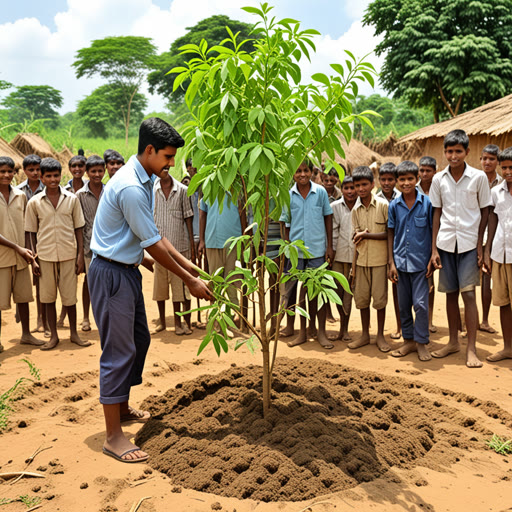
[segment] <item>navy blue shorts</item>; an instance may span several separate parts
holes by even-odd
[[[95,257],[90,266],[88,276],[88,284],[93,314],[99,331],[102,352],[100,360],[100,404],[115,404],[128,401],[131,387],[142,383],[142,373],[151,338],[149,333],[142,289],[142,277],[138,268],[127,268]]]
[[[439,276],[439,291],[446,293],[473,291],[480,283],[480,273],[478,265],[476,249],[462,253],[451,253],[438,249],[442,265]]]

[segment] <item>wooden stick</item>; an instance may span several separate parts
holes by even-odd
[[[150,480],[154,479],[155,478],[154,476],[137,482],[132,483],[130,487],[136,487],[140,485],[144,484]]]
[[[19,476],[28,476],[38,478],[45,478],[45,475],[37,473],[31,472],[21,471],[23,472],[16,472],[0,473],[0,478],[5,480]]]
[[[138,502],[134,503],[130,510],[130,512],[135,512],[137,511],[144,500],[150,499],[152,498],[151,496],[147,496],[140,499]]]
[[[320,504],[332,504],[332,502],[326,501],[321,501],[319,502],[318,502],[311,504],[304,508],[299,511],[300,512],[305,512],[312,508],[313,507]]]
[[[42,507],[43,505],[41,504],[39,504],[27,510],[26,512],[31,512]]]

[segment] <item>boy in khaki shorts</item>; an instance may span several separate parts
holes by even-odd
[[[66,307],[70,324],[70,340],[80,346],[89,346],[91,342],[80,340],[76,328],[77,275],[84,271],[83,237],[83,227],[85,223],[79,200],[76,196],[60,187],[61,174],[62,170],[59,162],[52,158],[44,158],[41,163],[41,174],[45,190],[28,201],[25,222],[25,230],[30,236],[31,250],[37,254],[40,268],[40,293],[41,303],[45,305],[51,336],[49,341],[41,348],[47,350],[55,348],[59,342],[57,327],[56,308],[57,288],[59,289],[63,306]]]
[[[29,324],[29,307],[28,303],[33,301],[31,277],[27,262],[33,262],[34,258],[31,252],[23,248],[25,239],[23,226],[27,200],[24,192],[11,186],[12,180],[15,174],[15,163],[10,157],[0,157],[0,330],[1,328],[1,311],[11,309],[11,296],[17,305],[22,327],[21,344],[44,345],[43,341],[37,339],[30,333]],[[0,352],[4,351],[0,340]]]
[[[374,178],[371,169],[366,166],[361,166],[354,169],[352,177],[358,198],[352,211],[352,227],[354,234],[353,239],[357,253],[356,265],[353,271],[355,279],[354,296],[356,308],[361,310],[362,334],[360,339],[348,344],[348,348],[358,348],[371,343],[376,343],[381,352],[388,352],[390,348],[384,337],[385,310],[387,303],[388,290],[387,279],[387,263],[388,259],[387,238],[388,205],[385,200],[372,196],[372,190],[374,186]],[[371,341],[369,333],[370,317],[370,303],[373,297],[373,308],[377,310],[378,330],[375,342]]]

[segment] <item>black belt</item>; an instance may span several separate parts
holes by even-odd
[[[130,269],[136,268],[140,265],[136,264],[127,264],[110,259],[102,256],[96,253],[96,257],[108,262],[116,265],[119,266]]]

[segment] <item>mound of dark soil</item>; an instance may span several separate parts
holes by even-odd
[[[447,462],[447,454],[454,446],[467,447],[470,430],[478,431],[477,420],[470,421],[455,409],[426,398],[413,388],[421,386],[399,378],[390,378],[316,360],[281,359],[276,366],[272,409],[267,418],[262,419],[261,384],[261,367],[232,368],[217,375],[203,376],[170,390],[164,396],[148,398],[144,405],[154,416],[139,432],[136,443],[149,453],[151,466],[171,477],[174,484],[220,495],[269,501],[287,500],[298,501],[349,488],[382,476],[391,466],[412,467],[430,451]]]

